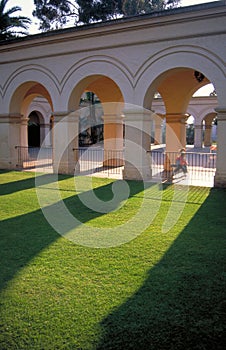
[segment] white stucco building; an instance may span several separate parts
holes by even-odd
[[[226,81],[225,77],[226,37],[226,0],[211,3],[176,9],[112,21],[35,35],[0,44],[0,168],[15,169],[17,153],[14,146],[28,146],[27,130],[32,101],[39,96],[45,97],[50,107],[53,124],[53,139],[45,142],[53,142],[54,154],[54,171],[65,173],[73,173],[75,168],[76,154],[73,150],[78,144],[78,112],[81,95],[86,91],[93,91],[101,101],[104,111],[104,150],[123,148],[123,122],[125,126],[125,155],[126,159],[124,174],[125,179],[148,179],[152,175],[146,155],[150,140],[150,120],[157,117],[153,112],[154,96],[157,91],[161,95],[164,105],[164,118],[166,118],[166,151],[176,151],[186,143],[185,123],[189,113],[193,115],[193,111],[188,109],[189,103],[195,91],[210,82],[214,85],[217,95],[214,106],[218,121],[218,144],[217,167],[214,185],[226,187]],[[199,125],[206,111],[200,109],[197,119]],[[213,115],[205,118],[207,126]],[[197,132],[195,143],[200,140]]]

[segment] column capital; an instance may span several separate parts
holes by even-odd
[[[165,119],[165,114],[163,115],[164,114],[160,114],[153,112],[153,115],[152,116],[154,121],[161,122],[163,122],[164,117]]]
[[[52,111],[51,115],[54,117],[56,116],[63,117],[68,116],[70,113],[70,111]]]
[[[203,125],[199,124],[194,124],[194,127],[197,129],[202,130],[203,129]]]
[[[176,123],[180,122],[181,123],[185,123],[189,117],[190,116],[189,114],[177,113],[166,113],[165,116],[168,124],[169,123]]]
[[[7,123],[20,124],[21,122],[22,117],[23,119],[23,115],[19,113],[8,113],[4,114],[0,114],[0,123]]]
[[[75,122],[75,121],[79,120],[80,115],[80,111],[78,110],[74,111],[56,111],[52,112],[52,115],[54,119],[54,122],[63,122],[65,117],[65,121],[69,122],[71,121]]]
[[[104,113],[103,119],[105,124],[113,124],[117,123],[121,124],[123,121],[123,120],[125,117],[123,114],[119,115],[111,113]]]
[[[217,119],[220,120],[226,120],[226,106],[218,106],[220,107],[216,107],[215,110],[217,113]]]
[[[125,120],[133,121],[137,121],[144,120],[148,121],[153,119],[153,114],[155,113],[151,110],[146,109],[142,107],[131,105],[133,106],[128,106],[125,108],[124,108],[123,112],[125,116]]]
[[[29,118],[27,117],[21,116],[21,120],[20,118],[21,122],[22,125],[27,125],[29,120]]]

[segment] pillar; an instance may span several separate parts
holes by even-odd
[[[167,181],[172,182],[172,169],[171,164],[175,164],[176,159],[178,152],[181,148],[186,148],[186,121],[189,116],[186,114],[178,114],[172,113],[174,114],[166,114],[166,153],[164,167],[164,176]]]
[[[20,128],[21,137],[20,146],[27,147],[28,147],[28,124],[29,118],[27,117],[21,116],[21,130]]]
[[[162,117],[160,115],[156,114],[154,114],[155,128],[155,133],[154,140],[155,138],[154,144],[157,145],[162,144]]]
[[[200,125],[195,125],[194,140],[194,147],[197,148],[202,148],[202,134],[203,128],[202,124]]]
[[[41,146],[47,147],[51,147],[52,146],[51,143],[51,128],[49,123],[45,124],[41,124],[40,127],[40,140]]]
[[[106,166],[120,166],[124,165],[123,144],[124,140],[123,139],[123,115],[107,114],[105,112],[104,117],[104,160],[103,165]]]
[[[225,138],[226,132],[226,106],[224,107],[220,107],[216,108],[218,124],[218,128],[217,147],[217,153],[216,168],[216,172],[214,180],[214,186],[217,187],[221,187],[226,188],[226,136]]]
[[[141,107],[132,107],[128,108],[124,111],[125,117],[125,165],[123,175],[123,179],[136,180],[147,180],[151,179],[151,163],[150,154],[146,151],[150,151],[151,135],[151,124],[152,112],[144,109]]]
[[[12,114],[8,114],[0,115],[0,167],[3,169],[15,169],[22,164],[19,164],[21,158],[21,146],[26,147],[25,151],[27,152],[27,124],[28,118],[24,118],[20,113],[14,113]],[[20,148],[17,148],[18,145]]]
[[[181,148],[185,148],[186,146],[186,123],[188,116],[187,114],[176,114],[172,113],[174,114],[166,114],[166,152],[176,152]]]
[[[74,174],[75,172],[79,172],[78,159],[78,151],[79,125],[79,114],[76,112],[53,112],[54,119],[53,134],[53,169],[54,173],[69,174]]]
[[[204,147],[210,147],[212,143],[211,136],[212,130],[212,126],[211,122],[207,121],[209,122],[205,121],[205,127],[204,142]]]

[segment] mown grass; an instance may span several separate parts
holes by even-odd
[[[34,174],[18,172],[0,172],[1,210],[0,243],[0,350],[12,350],[99,349],[150,349],[154,350],[169,349],[223,349],[225,329],[224,319],[225,265],[225,241],[226,225],[225,206],[226,194],[225,190],[190,187],[182,214],[168,232],[162,232],[162,226],[172,205],[172,201],[179,203],[184,195],[184,188],[177,188],[177,196],[173,186],[158,189],[149,196],[150,212],[157,206],[159,209],[156,216],[142,234],[122,245],[103,249],[97,249],[76,244],[59,235],[47,222],[38,203],[35,187]],[[133,216],[141,206],[144,190],[141,182],[129,182],[131,197],[123,202],[123,206],[109,213],[101,213],[91,210],[81,203],[74,186],[74,177],[60,176],[59,180],[60,192],[68,209],[82,222],[99,227],[111,227],[124,222]],[[112,180],[95,178],[93,182],[96,196],[107,203],[113,196],[111,189]],[[52,191],[51,176],[43,176],[45,187]]]

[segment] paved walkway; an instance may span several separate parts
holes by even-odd
[[[206,163],[210,163],[210,148],[208,147],[197,148],[192,145],[187,145],[186,149],[188,164],[190,161],[190,166],[188,165],[188,172],[186,178],[182,173],[178,174],[174,177],[173,183],[183,185],[197,186],[208,187],[214,187],[214,182],[215,168],[212,167],[212,164],[207,164],[207,167],[203,167],[203,164],[200,164],[200,158],[206,159]],[[165,143],[160,145],[152,145],[151,148],[154,151],[158,151],[162,153],[165,151]]]
[[[200,165],[199,161],[195,157],[200,154],[206,158],[204,159],[209,159],[209,154],[210,152],[209,147],[201,148],[195,148],[191,146],[186,147],[188,163],[190,161],[190,167],[188,164],[188,172],[186,178],[181,172],[174,177],[173,183],[176,184],[194,186],[213,187],[214,181],[215,169],[211,166],[206,166]],[[103,167],[103,152],[102,145],[96,145],[94,146],[81,152],[80,161],[79,159],[81,175],[110,178],[115,179],[122,179],[123,175],[123,167]],[[152,159],[152,169],[153,179],[150,181],[162,182],[161,176],[163,169],[163,163],[162,156],[165,150],[165,144],[160,145],[152,145],[151,149],[159,153],[161,159],[158,163],[155,158],[156,154]],[[49,158],[50,163],[47,166],[43,164],[35,164],[27,169],[24,170],[53,173],[51,162]],[[89,152],[93,152],[94,149],[95,157],[89,156]]]

